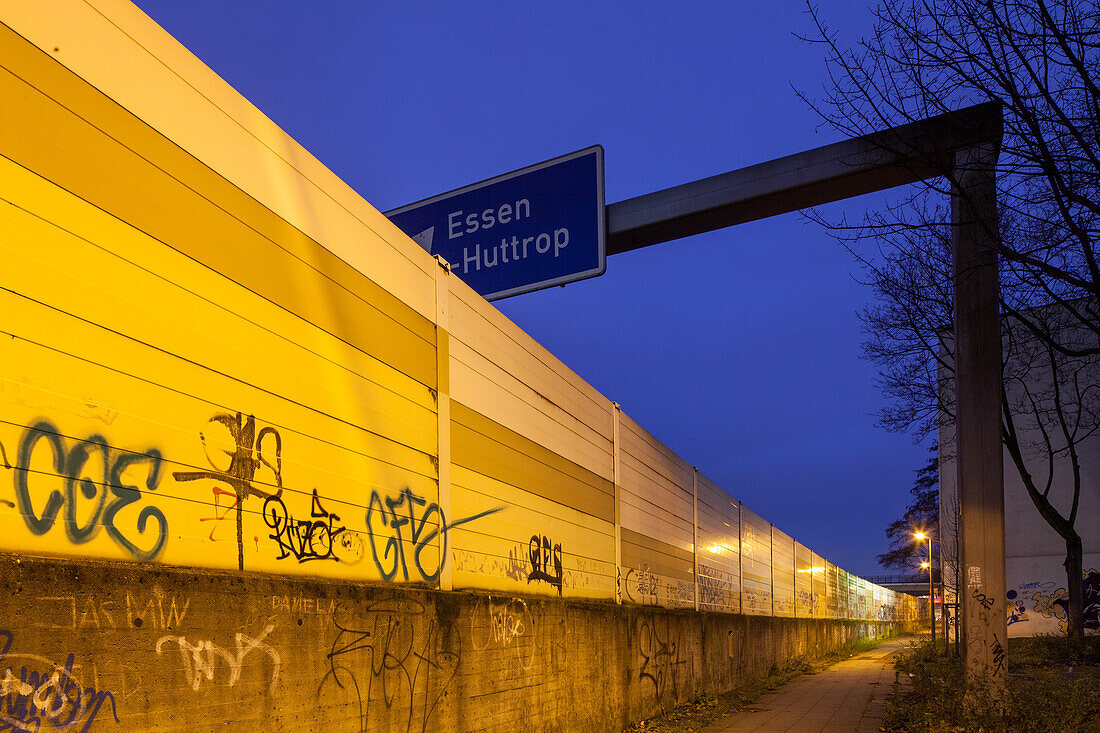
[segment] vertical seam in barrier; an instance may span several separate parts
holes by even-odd
[[[621,407],[618,403],[612,402],[613,430],[613,475],[614,497],[614,536],[615,550],[616,584],[615,598],[617,604],[622,604],[622,586],[626,582],[622,575],[621,528],[621,497],[620,422]]]
[[[770,567],[771,589],[771,616],[775,618],[775,598],[776,594],[775,579],[774,554],[774,524],[769,522],[770,552]]]
[[[852,618],[852,611],[851,586],[852,586],[850,573],[849,573],[846,584],[846,614],[845,618],[850,619]]]
[[[698,469],[693,466],[692,482],[693,504],[693,576],[694,586],[693,590],[694,610],[699,611],[698,554],[698,516],[697,493],[697,485]]]
[[[453,590],[453,546],[445,523],[451,514],[451,459],[449,373],[449,264],[437,256],[439,266],[435,272],[436,295],[437,363],[437,411],[438,503],[441,523],[439,535],[440,567],[439,587],[443,590]]]
[[[743,506],[741,502],[738,502],[738,554],[739,586],[739,598],[738,607],[739,611],[743,616],[745,613],[744,575],[743,554]]]

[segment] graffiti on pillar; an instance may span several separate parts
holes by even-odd
[[[972,598],[985,609],[991,609],[994,603],[994,599],[981,592],[976,589],[972,589]]]
[[[68,441],[54,424],[46,419],[41,419],[26,428],[19,443],[14,474],[14,490],[19,511],[28,529],[35,535],[45,535],[53,529],[60,515],[65,534],[70,544],[79,545],[93,541],[103,529],[114,543],[133,558],[144,561],[156,559],[163,552],[167,539],[168,521],[158,506],[142,506],[133,530],[115,524],[120,510],[143,499],[143,491],[154,491],[162,479],[162,456],[156,448],[146,448],[140,451],[121,450],[110,446],[104,436],[96,433],[81,440]],[[60,478],[62,486],[45,489]]]
[[[385,730],[411,732],[428,730],[431,716],[447,693],[461,661],[461,646],[457,630],[449,622],[439,626],[418,601],[393,599],[371,603],[364,609],[340,610],[331,621],[337,632],[328,655],[329,668],[318,686],[318,703],[321,708],[348,706],[358,712],[359,731]]]
[[[75,654],[69,653],[63,666],[39,655],[12,652],[15,637],[12,631],[0,628],[0,730],[24,731],[71,730],[86,733],[91,729],[105,703],[109,702],[109,711],[115,722],[119,722],[114,695],[109,691],[97,689],[75,675]]]
[[[225,456],[218,461],[211,455],[204,431],[198,434],[204,455],[211,470],[183,471],[174,472],[173,477],[178,481],[212,480],[229,486],[233,495],[231,503],[226,506],[219,520],[224,519],[229,511],[235,510],[239,570],[244,570],[243,512],[245,500],[254,496],[266,499],[280,496],[282,492],[282,437],[274,427],[266,426],[257,431],[254,415],[243,417],[241,412],[234,414],[220,413],[211,417],[208,422],[222,427],[228,432],[233,450],[220,449]],[[260,475],[273,490],[269,491],[257,487],[257,474],[263,468],[267,473]],[[215,504],[219,494],[215,490]]]
[[[994,669],[994,673],[1000,675],[1005,671],[1006,656],[1006,652],[998,636],[994,633],[991,647]]]

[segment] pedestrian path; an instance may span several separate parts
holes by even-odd
[[[889,641],[813,675],[805,675],[762,697],[742,711],[728,715],[705,728],[702,733],[857,733],[880,731],[885,705],[895,685],[894,656],[916,640],[912,636]]]

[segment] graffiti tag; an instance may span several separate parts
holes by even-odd
[[[348,696],[348,702],[357,706],[360,732],[378,729],[398,730],[403,722],[405,731],[426,731],[432,713],[452,682],[460,660],[460,655],[445,648],[434,619],[427,618],[422,605],[415,601],[393,601],[374,602],[362,613],[357,613],[355,625],[333,617],[338,632],[328,655],[330,667],[318,689],[319,705],[332,703],[341,696]],[[455,643],[447,645],[459,650],[462,645]]]
[[[270,690],[274,692],[278,679],[281,661],[278,653],[263,640],[274,630],[274,624],[269,624],[258,637],[254,638],[240,632],[235,635],[236,650],[235,654],[207,640],[202,640],[192,645],[182,636],[165,635],[158,640],[155,647],[158,657],[162,652],[162,645],[176,643],[183,665],[185,679],[193,690],[198,691],[204,679],[211,682],[214,678],[217,664],[220,659],[229,670],[229,676],[226,682],[227,687],[233,687],[239,679],[245,658],[250,652],[257,650],[268,655],[273,663],[270,686]]]
[[[377,490],[372,491],[366,516],[367,529],[374,563],[385,581],[392,582],[400,570],[403,579],[407,581],[410,577],[405,542],[411,543],[413,564],[421,580],[433,585],[438,579],[445,561],[449,530],[499,511],[504,507],[493,508],[449,523],[437,503],[428,501],[406,488],[395,497],[382,497]],[[425,551],[433,547],[433,541],[440,536],[439,555],[435,560],[424,557]]]
[[[155,491],[161,480],[162,457],[158,450],[150,448],[142,452],[120,451],[109,446],[104,436],[95,434],[68,447],[58,428],[48,420],[42,419],[26,429],[18,447],[14,485],[18,508],[29,530],[36,535],[44,535],[52,529],[64,508],[63,525],[69,542],[79,545],[91,542],[103,528],[114,543],[138,560],[147,561],[159,556],[167,542],[167,519],[159,508],[145,505],[137,515],[136,528],[139,535],[149,534],[156,539],[150,548],[144,550],[116,526],[116,517],[122,509],[141,500],[141,488],[127,482],[130,470],[145,470],[144,490]],[[33,506],[30,476],[44,473],[32,467],[32,457],[41,449],[49,450],[51,472],[64,480],[63,488],[50,491],[40,512]],[[152,519],[157,527],[149,527]],[[77,515],[87,517],[81,522]]]
[[[110,701],[110,711],[116,723],[120,722],[112,693],[84,686],[74,674],[75,654],[69,653],[64,667],[39,656],[26,654],[9,654],[15,637],[11,631],[0,629],[0,664],[3,668],[0,684],[0,728],[28,733],[40,731],[44,723],[56,730],[75,730],[79,724],[79,733],[88,733],[105,701]],[[46,669],[30,669],[22,664],[17,678],[12,661],[16,659],[40,665]]]
[[[535,581],[547,582],[556,589],[561,597],[563,586],[562,557],[562,548],[560,543],[551,544],[551,540],[546,536],[540,536],[536,534],[532,536],[529,542],[529,549],[530,571],[527,577],[528,583]]]
[[[339,560],[350,563],[358,562],[362,555],[362,542],[354,532],[349,532],[345,526],[338,524],[340,517],[325,510],[322,505],[316,488],[312,494],[310,520],[296,520],[290,516],[282,498],[272,495],[265,500],[263,512],[264,521],[274,531],[269,537],[277,542],[280,553],[275,559],[282,559],[293,556],[299,563],[316,560]]]
[[[212,470],[186,471],[173,472],[173,477],[178,481],[191,481],[209,479],[221,482],[231,487],[236,500],[229,509],[236,509],[236,531],[239,569],[244,570],[243,513],[243,502],[252,495],[265,499],[282,494],[281,436],[275,428],[266,425],[257,432],[255,418],[251,414],[245,419],[239,411],[235,416],[228,413],[219,413],[210,418],[209,422],[222,425],[228,432],[234,446],[234,451],[221,450],[229,459],[228,466],[220,469],[208,450],[205,434],[200,431],[199,436],[204,454]],[[257,488],[253,483],[260,468],[267,468],[271,473],[275,491],[270,492]],[[273,455],[265,452],[265,439],[268,446],[272,444]],[[218,494],[215,490],[215,502]]]
[[[671,682],[674,690],[676,683],[676,677],[679,667],[686,662],[681,658],[679,639],[673,639],[666,619],[663,632],[648,621],[642,621],[639,634],[639,652],[642,658],[642,665],[639,675],[639,679],[648,681],[653,685],[655,696],[659,699],[663,696]]]

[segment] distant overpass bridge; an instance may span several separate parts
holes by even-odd
[[[868,581],[899,593],[904,593],[916,596],[928,596],[929,580],[927,574],[886,574],[866,577]]]

